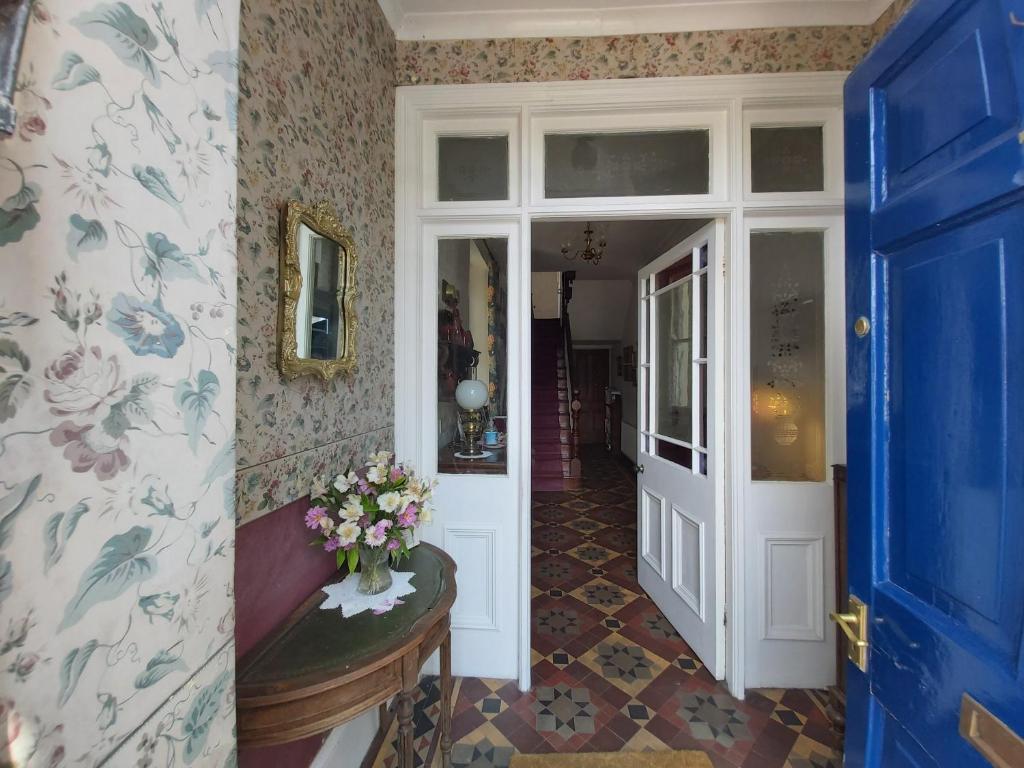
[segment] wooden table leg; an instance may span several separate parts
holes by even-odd
[[[398,738],[398,768],[414,768],[414,743],[413,718],[414,707],[412,690],[402,690],[397,697],[396,709],[398,722],[397,734]]]
[[[450,768],[451,763],[452,743],[451,737],[452,725],[452,695],[453,683],[451,665],[451,634],[449,630],[442,642],[440,648],[441,696],[441,720],[440,725],[441,731],[440,742],[442,757],[442,768]]]

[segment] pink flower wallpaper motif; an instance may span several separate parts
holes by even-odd
[[[833,26],[728,30],[572,38],[490,39],[398,42],[398,85],[560,81],[625,78],[813,71],[851,70],[910,4],[911,0],[898,0],[871,26]]]
[[[395,37],[375,0],[282,3],[277,0],[242,0],[239,128],[238,283],[239,349],[237,379],[238,413],[238,521],[243,524],[309,493],[316,476],[333,476],[359,457],[393,446],[394,89]],[[357,254],[358,369],[355,375],[326,382],[308,376],[289,381],[278,373],[276,344],[280,206],[290,198],[312,203],[327,199],[355,239]]]
[[[0,761],[28,768],[107,765],[226,766],[234,761],[234,391],[235,351],[235,167],[238,0],[164,3],[142,0],[34,0],[15,96],[19,117],[16,135],[0,140],[0,528]]]

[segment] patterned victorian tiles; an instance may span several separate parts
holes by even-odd
[[[532,635],[533,691],[522,694],[514,681],[463,678],[456,682],[453,724],[453,768],[506,768],[513,753],[693,749],[706,751],[717,768],[840,768],[839,740],[825,715],[826,700],[821,692],[796,690],[749,691],[745,701],[737,701],[717,682],[637,583],[635,481],[624,467],[597,452],[586,457],[584,489],[536,494],[533,505]],[[435,725],[438,713],[436,680],[425,679],[416,706],[417,765],[440,766]],[[374,764],[378,768],[394,767],[395,724]]]

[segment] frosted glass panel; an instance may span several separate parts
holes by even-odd
[[[794,127],[751,127],[751,189],[754,193],[817,191],[824,190],[823,128],[819,126],[798,126]]]
[[[690,443],[692,439],[692,395],[693,391],[692,372],[692,282],[688,280],[678,284],[655,297],[657,333],[656,348],[656,431],[659,435]]]
[[[473,137],[443,136],[438,138],[438,201],[502,201],[509,199],[509,145],[507,136],[489,137]]]
[[[707,129],[671,131],[597,134],[545,134],[545,198],[554,198],[707,194],[709,190],[710,133]]]
[[[818,481],[825,480],[825,421],[824,234],[820,232],[777,232],[752,233],[750,241],[750,327],[752,407],[751,420],[751,459],[753,480]]]

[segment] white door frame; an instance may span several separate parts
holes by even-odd
[[[520,286],[529,286],[530,223],[543,219],[722,218],[726,223],[726,338],[743,329],[735,313],[747,296],[733,271],[746,263],[745,216],[842,215],[842,152],[841,120],[843,72],[738,75],[573,82],[435,86],[403,86],[396,89],[395,387],[395,447],[399,458],[421,464],[423,383],[408,372],[423,370],[422,345],[417,343],[422,291],[418,267],[422,227],[427,221],[450,222],[500,218],[517,218],[522,259],[510,253],[509,276],[516,269]],[[711,192],[698,197],[618,198],[545,200],[535,177],[539,135],[536,127],[545,121],[556,130],[578,125],[587,130],[597,118],[605,127],[641,130],[648,124],[659,127],[699,123],[712,129]],[[726,381],[730,395],[727,435],[727,591],[726,674],[730,692],[741,698],[744,693],[744,626],[747,608],[744,592],[744,482],[738,482],[750,460],[741,452],[747,442],[742,419],[733,417],[737,407],[746,408],[744,383],[734,373],[746,369],[741,345],[729,343]],[[750,124],[801,124],[821,116],[827,121],[825,154],[827,183],[825,192],[764,195],[748,192],[745,133]],[[452,205],[431,200],[436,163],[424,162],[431,151],[431,137],[447,132],[484,134],[503,129],[510,141],[510,195],[506,201]],[[519,686],[530,688],[530,381],[523,376],[518,394],[520,404],[518,493],[520,501],[518,549]],[[508,364],[527,371],[530,363],[530,312],[508,321],[519,324],[519,355]]]

